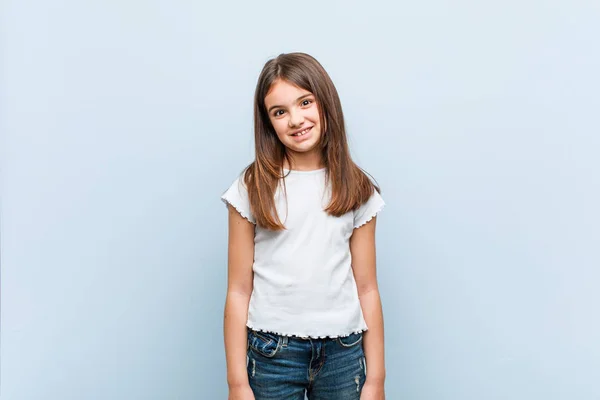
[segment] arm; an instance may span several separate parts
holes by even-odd
[[[247,335],[246,323],[248,315],[248,308],[253,286],[253,273],[252,268],[254,257],[254,225],[244,218],[230,205],[229,209],[228,238],[228,285],[224,315],[224,336],[227,370],[227,379],[230,391],[241,391],[248,392],[250,388],[246,369]]]
[[[365,384],[365,389],[369,386],[377,387],[382,396],[385,378],[384,345],[384,329],[382,307],[378,288],[376,272],[376,254],[375,243],[376,217],[369,222],[353,231],[350,241],[350,247],[352,259],[352,267],[357,286],[360,303],[368,329],[364,334],[363,343],[367,367],[367,376]]]

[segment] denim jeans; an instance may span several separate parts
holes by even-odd
[[[318,339],[304,339],[248,330],[248,362],[247,369],[249,381],[256,400],[276,399],[281,400],[305,400],[305,395],[311,400],[358,400],[366,378],[366,366],[362,343],[362,333],[353,334],[347,337]]]

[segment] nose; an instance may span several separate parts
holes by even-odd
[[[290,115],[288,122],[290,128],[291,127],[301,126],[304,120],[304,117],[301,112],[295,111],[290,111],[289,115]]]

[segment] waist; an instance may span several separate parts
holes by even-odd
[[[367,329],[358,297],[348,299],[342,302],[330,303],[310,304],[310,307],[304,307],[303,303],[278,302],[266,301],[253,293],[249,303],[247,326],[253,329],[272,332],[285,336],[294,336],[302,338],[320,338],[346,336],[354,332],[362,331]]]

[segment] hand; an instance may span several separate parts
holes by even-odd
[[[229,395],[228,400],[255,400],[253,392],[249,385],[245,385],[243,386],[229,387]]]
[[[360,400],[385,400],[384,385],[383,383],[379,383],[371,382],[367,381],[363,387],[361,393]]]

